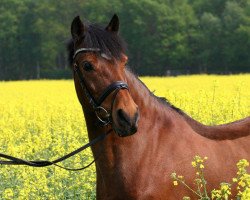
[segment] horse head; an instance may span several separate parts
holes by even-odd
[[[119,28],[119,20],[117,15],[114,15],[106,28],[104,28],[98,25],[83,23],[79,17],[75,17],[71,25],[72,43],[72,65],[74,73],[74,80],[78,98],[86,112],[91,112],[96,114],[96,119],[105,124],[111,123],[114,131],[120,136],[127,136],[136,133],[138,124],[139,114],[138,107],[130,95],[129,88],[126,82],[125,73],[125,67],[128,59],[125,53],[125,46],[118,34]]]

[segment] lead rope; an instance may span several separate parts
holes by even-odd
[[[100,152],[98,155],[92,162],[85,166],[81,168],[75,168],[77,169],[65,167],[58,164],[57,163],[61,162],[73,156],[78,153],[79,153],[89,147],[106,138],[107,135],[112,132],[112,129],[111,129],[105,133],[99,136],[90,142],[79,148],[68,154],[64,155],[64,156],[53,161],[42,160],[34,161],[30,161],[19,158],[12,156],[0,153],[0,157],[7,159],[9,160],[0,160],[0,164],[3,165],[23,165],[35,167],[44,167],[53,165],[61,168],[67,170],[72,171],[76,171],[83,170],[90,166],[97,160],[100,155],[101,151]]]
[[[95,162],[100,156],[102,152],[102,149],[100,148],[98,153],[96,157],[95,158],[93,153],[93,156],[94,158],[92,162],[91,162],[87,165],[83,167],[79,168],[69,168],[56,164],[52,164],[60,168],[70,171],[80,171],[85,169],[89,167],[94,163],[95,163]],[[112,130],[111,128],[106,134],[109,134]]]

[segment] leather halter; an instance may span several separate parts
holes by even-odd
[[[101,123],[104,126],[112,122],[112,110],[114,101],[118,92],[122,89],[127,89],[128,91],[128,85],[122,81],[116,81],[112,83],[105,89],[97,100],[94,97],[89,90],[87,86],[83,76],[80,70],[78,65],[74,61],[73,67],[74,72],[76,73],[79,79],[81,87],[85,94],[89,102],[93,108],[98,119]],[[101,105],[105,100],[112,92],[115,92],[113,96],[113,100],[112,100],[110,113],[103,107]],[[81,48],[77,50],[76,50],[73,57],[73,61],[76,57],[79,53],[96,52],[100,52],[100,48]],[[101,54],[104,58],[108,57],[105,54],[101,53]],[[105,115],[105,118],[101,117]],[[103,114],[102,116],[99,114]]]

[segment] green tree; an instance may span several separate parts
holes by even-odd
[[[246,3],[242,2],[240,4],[236,2],[227,2],[223,15],[224,32],[225,36],[224,39],[225,41],[224,56],[226,63],[226,70],[235,71],[247,70],[249,67],[249,57],[248,53],[250,49],[249,42],[250,34],[249,30],[250,26],[250,16],[245,12],[249,9],[249,5],[247,6]],[[245,6],[248,7],[244,8]]]

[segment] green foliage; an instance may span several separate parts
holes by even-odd
[[[206,188],[207,182],[205,179],[204,172],[205,165],[204,163],[206,159],[207,161],[207,157],[203,158],[203,159],[199,156],[195,156],[194,159],[191,164],[196,170],[196,178],[194,181],[195,184],[197,189],[196,190],[191,187],[185,183],[184,177],[176,174],[177,173],[172,173],[171,176],[172,180],[173,178],[173,183],[176,187],[180,182],[182,184],[196,195],[199,199],[200,200],[210,200],[210,196],[212,200],[227,200],[232,198],[232,196],[231,189],[237,184],[236,189],[237,187],[237,194],[234,198],[244,200],[249,200],[250,198],[250,175],[245,168],[249,167],[249,163],[248,161],[244,159],[240,160],[237,164],[238,171],[237,173],[237,177],[232,179],[232,183],[226,183],[222,182],[219,189],[213,189],[211,192],[211,197],[208,193]],[[191,198],[188,197],[183,197],[183,200],[187,200]]]
[[[70,25],[73,18],[78,15],[91,21],[106,24],[115,12],[119,15],[121,22],[121,34],[128,44],[129,65],[140,74],[147,75],[162,75],[171,69],[174,73],[227,72],[249,72],[250,58],[248,54],[250,50],[250,0],[241,0],[237,1],[229,0],[144,0],[139,1],[131,0],[121,1],[109,0],[74,0],[70,1],[64,0],[60,1],[52,0],[39,1],[27,0],[1,0],[0,7],[0,79],[27,79],[39,77],[39,70],[65,70],[68,64],[65,45],[70,37]]]

